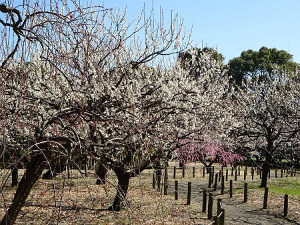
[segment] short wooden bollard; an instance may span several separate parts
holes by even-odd
[[[251,172],[252,180],[254,179],[254,169],[252,168]]]
[[[220,199],[217,199],[217,217],[218,215],[218,218],[221,213],[221,211],[222,199],[218,198]]]
[[[218,216],[213,216],[213,223],[214,225],[218,225]]]
[[[187,199],[187,205],[190,205],[191,201],[191,182],[188,182],[188,186]]]
[[[175,184],[175,200],[178,200],[178,182],[176,179]]]
[[[193,167],[193,178],[195,178],[195,167]]]
[[[281,178],[283,178],[283,169],[281,167]]]
[[[162,174],[161,169],[159,169],[156,171],[157,179],[157,191],[160,192],[161,188],[160,190],[161,180],[161,172]]]
[[[228,181],[228,170],[226,170],[226,181]]]
[[[277,178],[277,169],[275,169],[275,178]]]
[[[288,196],[286,193],[284,196],[284,217],[286,217],[288,213]]]
[[[184,179],[185,175],[185,166],[183,166],[182,169],[182,176]]]
[[[155,186],[156,181],[155,178],[155,173],[153,173],[153,180],[152,185],[154,190],[155,188],[156,184]]]
[[[240,167],[238,167],[238,176],[240,176]]]
[[[206,169],[207,168],[203,167],[203,177],[205,177]]]
[[[217,189],[218,179],[218,173],[216,173],[215,176],[214,191],[218,190]]]
[[[207,192],[205,188],[203,191],[203,197],[202,208],[202,212],[206,212],[207,198]]]
[[[263,209],[266,209],[267,208],[268,196],[268,191],[269,191],[268,187],[265,187],[264,198],[263,205]]]
[[[164,181],[164,195],[167,195],[168,193],[168,171],[167,162],[165,166]]]
[[[235,170],[235,181],[237,181],[237,170]]]
[[[230,180],[230,191],[229,189],[230,198],[232,198],[233,194],[233,180]]]
[[[208,206],[208,219],[211,219],[212,218],[213,210],[213,194],[211,193],[209,193]]]
[[[234,174],[234,170],[232,166],[231,171],[231,176],[235,175]]]
[[[225,181],[224,176],[222,176],[221,183],[221,195],[225,194],[224,193],[225,185]]]
[[[209,181],[208,186],[208,188],[211,188],[212,180],[211,176],[212,178],[212,173],[210,171],[209,176],[208,183]]]
[[[221,208],[221,215],[219,219],[219,225],[224,225],[225,223],[225,209]]]
[[[173,175],[173,179],[176,179],[176,166],[174,166]]]
[[[248,190],[247,191],[248,188],[248,184],[246,183],[244,183],[244,203],[246,203],[248,198],[248,196],[247,192]]]

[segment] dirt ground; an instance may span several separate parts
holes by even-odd
[[[122,211],[118,212],[111,212],[107,210],[113,200],[116,190],[116,179],[112,173],[109,173],[108,182],[104,185],[95,185],[95,179],[92,175],[85,177],[80,176],[76,171],[72,171],[72,179],[66,179],[65,174],[62,174],[53,180],[39,180],[33,189],[15,224],[130,224],[198,224],[212,224],[212,221],[207,219],[207,214],[202,212],[202,196],[203,188],[207,188],[208,182],[208,176],[202,177],[202,167],[197,164],[192,164],[186,169],[184,179],[182,176],[182,170],[177,169],[176,178],[179,184],[179,200],[174,200],[174,187],[173,170],[174,164],[170,164],[168,172],[169,183],[168,196],[162,193],[152,188],[152,170],[145,170],[140,177],[133,178],[130,183],[127,203]],[[225,223],[229,225],[234,224],[260,224],[264,225],[273,224],[300,224],[300,198],[289,198],[289,212],[287,218],[283,218],[283,196],[272,193],[269,194],[269,200],[267,209],[262,209],[263,191],[251,189],[248,193],[248,202],[243,204],[243,199],[242,186],[244,182],[242,174],[234,184],[235,189],[233,198],[229,198],[228,189],[228,181],[225,182],[225,195],[220,195],[219,184],[217,191],[213,192],[212,187],[210,190],[214,195],[214,207],[213,214],[216,215],[216,199],[222,198],[222,206],[225,210]],[[15,189],[10,187],[8,182],[0,194],[0,218],[2,218],[13,197]],[[187,184],[190,180],[192,184],[192,192],[191,205],[186,205],[187,191]],[[193,177],[192,166],[195,166],[195,177]],[[4,171],[1,171],[1,179],[5,175]],[[233,179],[230,175],[228,180]]]

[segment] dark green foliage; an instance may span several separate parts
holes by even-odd
[[[273,80],[280,79],[283,74],[291,76],[295,74],[295,71],[299,71],[300,65],[297,63],[292,61],[292,55],[287,52],[283,50],[278,50],[275,48],[260,47],[259,51],[248,50],[241,53],[240,57],[237,57],[229,61],[229,75],[232,76],[232,81],[239,85],[243,82],[256,81],[263,82],[267,80]]]

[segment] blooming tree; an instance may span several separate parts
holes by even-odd
[[[181,147],[177,149],[177,156],[182,160],[186,162],[190,162],[199,161],[206,167],[210,167],[214,163],[218,163],[225,167],[228,164],[235,164],[243,159],[241,155],[235,153],[231,147],[225,144],[219,143],[208,138],[196,138],[192,139],[185,139],[180,141]]]
[[[218,123],[228,116],[222,106],[227,102],[228,79],[220,73],[215,78],[216,72],[210,64],[210,72],[205,73],[196,80],[177,62],[172,61],[172,54],[181,52],[188,46],[182,32],[182,23],[172,14],[169,28],[165,28],[162,21],[155,22],[151,14],[147,19],[143,12],[132,27],[129,26],[125,15],[119,11],[109,10],[102,7],[82,7],[74,1],[72,6],[63,1],[52,1],[49,8],[37,2],[17,7],[2,5],[1,12],[7,15],[7,22],[1,22],[4,30],[16,35],[16,42],[6,49],[2,44],[1,91],[1,110],[0,121],[2,128],[0,136],[4,149],[19,143],[16,139],[17,135],[31,141],[23,144],[20,159],[26,155],[30,160],[11,204],[0,224],[13,224],[34,184],[45,168],[54,166],[56,159],[64,156],[66,163],[74,162],[76,157],[89,156],[99,161],[103,167],[113,169],[118,179],[117,193],[110,210],[119,210],[122,202],[125,200],[130,178],[137,175],[156,158],[169,158],[178,147],[178,141],[205,130],[216,131]],[[15,23],[12,14],[16,14],[21,22]],[[2,40],[8,37],[3,35]]]
[[[232,109],[234,113],[234,118],[232,122],[231,132],[232,142],[235,149],[241,154],[247,156],[254,151],[265,152],[265,160],[262,166],[262,176],[261,187],[266,187],[268,173],[274,156],[280,154],[284,154],[285,150],[289,149],[298,155],[300,150],[296,147],[299,143],[299,134],[300,130],[299,123],[300,119],[299,88],[299,84],[289,77],[280,76],[280,82],[277,80],[268,80],[264,82],[252,82],[238,91],[235,99],[232,104]]]

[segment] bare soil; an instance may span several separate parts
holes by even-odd
[[[131,179],[127,200],[123,210],[119,212],[113,212],[106,210],[112,202],[116,192],[116,179],[112,172],[109,172],[108,180],[105,185],[95,185],[95,177],[90,173],[88,177],[83,177],[76,171],[72,171],[71,179],[67,179],[65,172],[53,180],[44,180],[40,179],[34,187],[26,203],[18,217],[16,224],[137,224],[203,224],[207,225],[213,222],[207,219],[207,214],[202,212],[202,196],[203,188],[207,189],[208,181],[208,174],[203,179],[202,172],[202,167],[198,164],[190,164],[185,171],[185,178],[182,177],[182,170],[177,168],[176,179],[179,183],[179,200],[174,200],[174,189],[173,168],[174,164],[170,164],[168,173],[169,181],[168,195],[163,195],[163,191],[158,191],[152,188],[152,178],[153,170],[146,170],[138,177]],[[233,224],[300,224],[300,199],[297,197],[289,197],[289,212],[287,218],[283,218],[283,196],[269,192],[269,199],[267,209],[262,209],[263,194],[263,190],[259,189],[250,189],[248,193],[248,202],[243,204],[243,197],[242,186],[244,182],[242,174],[238,177],[238,181],[234,183],[234,194],[233,198],[229,198],[228,191],[229,181],[225,181],[225,195],[220,195],[219,183],[217,191],[213,192],[212,187],[210,190],[214,195],[214,199],[222,198],[222,206],[225,210],[225,223],[230,225]],[[7,182],[0,195],[0,218],[2,218],[12,200],[16,188],[11,188]],[[187,191],[187,183],[192,181],[192,200],[191,205],[186,205]],[[6,171],[1,170],[0,176],[3,180]],[[195,166],[195,178],[192,174],[192,167]],[[214,216],[216,213],[216,199],[214,202]],[[230,175],[228,180],[233,179]]]

